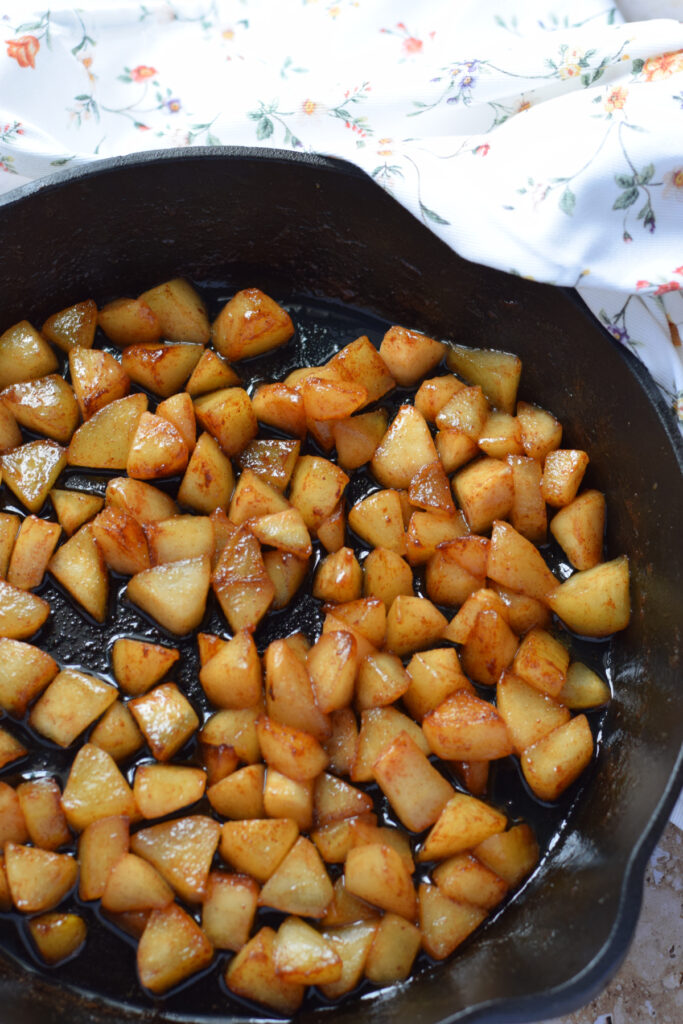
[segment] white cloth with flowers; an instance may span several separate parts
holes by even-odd
[[[234,144],[314,151],[346,158],[359,165],[463,256],[516,274],[576,288],[607,329],[645,362],[683,426],[683,60],[683,22],[660,20],[624,24],[616,8],[605,0],[388,0],[152,0],[142,3],[81,0],[79,7],[35,8],[25,1],[5,3],[0,22],[0,192],[64,167],[116,154],[175,146]]]

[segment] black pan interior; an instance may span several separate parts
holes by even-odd
[[[204,283],[215,304],[233,288],[256,284],[296,307],[292,315],[303,326],[304,357],[313,361],[362,332],[379,338],[387,321],[404,323],[442,338],[516,351],[524,361],[522,394],[552,409],[566,426],[565,442],[591,452],[591,482],[606,492],[609,512],[607,551],[632,555],[633,623],[608,653],[603,645],[587,645],[584,656],[595,663],[605,655],[615,691],[602,732],[598,768],[540,826],[549,854],[519,900],[448,965],[428,971],[390,998],[365,996],[362,1013],[369,1018],[434,1022],[452,1017],[507,1021],[556,1014],[589,997],[621,960],[636,920],[645,858],[673,800],[683,717],[676,681],[680,674],[683,562],[676,511],[683,507],[680,449],[673,424],[635,365],[569,294],[463,262],[365,176],[336,162],[244,152],[195,153],[110,162],[82,177],[74,176],[0,207],[1,328],[25,316],[38,323],[57,308],[91,295],[100,301],[141,290],[177,273]],[[93,968],[88,988],[114,999],[118,1008],[93,1005],[62,985],[83,986],[77,960],[54,975],[56,986],[5,966],[5,989],[20,1009],[19,1024],[47,997],[54,1021],[104,1019],[154,1011],[135,983],[132,947],[106,936],[92,941],[87,955]],[[214,983],[199,981],[168,999],[157,1011],[194,1021],[208,1014],[228,1019],[234,1010]],[[59,634],[48,638],[55,651],[68,652],[72,635],[78,636],[84,665],[106,673],[106,649],[96,628],[66,606]],[[151,627],[125,609],[115,630],[141,634]],[[28,957],[13,925],[3,936],[8,953]],[[359,1012],[357,1000],[332,1010],[336,1022]],[[495,798],[505,803],[512,779],[497,775]],[[276,378],[284,368],[269,364],[262,373]],[[573,801],[570,830],[559,828]],[[320,1015],[312,1007],[301,1011],[302,1021]]]

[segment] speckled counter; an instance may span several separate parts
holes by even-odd
[[[683,1024],[683,832],[670,822],[655,849],[646,873],[643,905],[638,926],[629,952],[621,968],[607,989],[583,1009],[544,1024],[669,1024]]]

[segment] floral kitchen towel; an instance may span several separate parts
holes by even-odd
[[[0,12],[0,192],[63,167],[121,153],[186,145],[255,145],[336,155],[358,164],[463,256],[513,273],[576,288],[608,330],[644,360],[683,426],[683,24],[669,19],[624,24],[615,7],[601,0],[341,0],[230,0],[107,4],[81,1],[80,6],[33,10],[29,3],[6,3]]]

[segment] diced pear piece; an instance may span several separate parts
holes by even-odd
[[[24,756],[28,753],[27,749],[8,731],[0,726],[0,769]]]
[[[303,999],[305,986],[277,974],[274,953],[277,933],[271,928],[265,925],[249,940],[229,962],[225,975],[225,981],[229,990],[235,994],[273,1009],[277,1012],[289,1016],[297,1011]]]
[[[609,701],[611,697],[611,692],[608,684],[604,681],[593,671],[581,662],[574,662],[569,665],[563,687],[556,696],[556,700],[572,710],[582,710],[599,706]]]
[[[403,702],[410,713],[417,721],[421,721],[428,712],[433,710],[452,693],[462,689],[473,692],[471,684],[464,674],[455,648],[433,648],[433,649],[413,655],[407,667],[410,685],[402,697]]]
[[[328,756],[319,741],[311,734],[302,730],[276,721],[264,715],[257,720],[257,734],[263,758],[267,765],[297,781],[306,781],[314,778],[328,765]]]
[[[210,433],[204,432],[200,436],[194,448],[178,492],[178,501],[199,513],[209,514],[217,508],[227,508],[234,488],[234,474],[230,461],[216,440]]]
[[[200,682],[207,696],[212,703],[221,708],[244,708],[254,706],[262,696],[262,674],[260,661],[255,644],[249,632],[245,630],[238,633],[229,641],[201,668],[199,676]]]
[[[83,901],[102,898],[111,869],[129,851],[129,819],[124,815],[114,815],[108,817],[98,818],[87,825],[80,835],[78,843],[78,858],[80,866],[79,895]]]
[[[544,500],[553,507],[562,507],[571,503],[575,497],[582,480],[590,458],[584,450],[577,450],[559,449],[548,453],[543,467],[542,492]]]
[[[139,815],[132,791],[111,756],[93,744],[87,743],[81,747],[73,761],[68,779],[62,795],[62,804],[70,827],[79,832],[97,819],[119,815],[124,815],[135,821]]]
[[[199,720],[194,709],[180,689],[173,683],[165,683],[130,701],[128,705],[155,758],[160,761],[169,760],[184,744],[196,730],[199,725]]]
[[[404,387],[414,384],[432,370],[440,361],[448,347],[442,342],[436,341],[417,331],[395,326],[386,331],[378,352],[397,384]]]
[[[239,377],[229,364],[219,355],[211,349],[205,349],[186,384],[185,391],[192,396],[196,396],[227,387],[239,385],[240,381]]]
[[[484,840],[473,849],[474,856],[512,887],[517,885],[528,875],[539,861],[539,845],[530,826],[524,823],[520,823],[503,832],[497,833]]]
[[[550,801],[556,800],[569,785],[574,782],[591,761],[594,748],[592,733],[585,715],[581,714],[571,719],[543,737],[523,752],[520,759],[524,777],[532,790],[541,800]]]
[[[361,567],[352,548],[343,547],[325,557],[318,567],[313,584],[313,596],[324,601],[342,603],[359,599],[361,594],[363,576]]]
[[[300,457],[296,464],[292,478],[290,492],[290,502],[300,511],[309,530],[316,530],[335,510],[349,481],[348,474],[328,460],[317,456],[306,455]]]
[[[29,840],[29,834],[19,798],[14,788],[6,783],[0,780],[0,849],[4,849],[7,842],[12,842],[22,844]]]
[[[113,913],[133,911],[160,909],[171,903],[174,898],[173,890],[150,863],[133,854],[125,853],[112,867],[107,879],[102,897],[102,908]]]
[[[105,750],[117,761],[123,760],[135,753],[144,745],[144,739],[127,704],[117,699],[107,710],[90,734],[90,742]]]
[[[557,590],[559,584],[536,547],[506,522],[496,521],[493,525],[488,557],[487,575],[491,579],[514,591],[522,593],[550,605],[553,593]]]
[[[213,784],[207,791],[207,796],[213,808],[224,818],[242,820],[263,818],[265,814],[264,797],[265,767],[261,764],[251,764],[231,773]]]
[[[461,651],[461,661],[464,672],[470,679],[483,685],[494,686],[498,680],[502,671],[510,665],[518,648],[518,639],[508,625],[505,617],[492,608],[484,608],[477,616]]]
[[[40,378],[58,370],[58,362],[53,350],[37,330],[27,320],[22,320],[5,331],[0,337],[0,388],[4,388],[17,382]]]
[[[516,411],[517,419],[520,424],[522,433],[522,444],[526,455],[543,463],[548,453],[560,447],[562,435],[562,426],[552,414],[537,406],[524,402],[518,402]]]
[[[270,606],[274,596],[274,587],[266,571],[259,543],[247,527],[243,526],[232,534],[224,547],[217,565],[211,577],[211,583],[223,611],[233,631],[254,628],[261,620]]]
[[[134,344],[126,347],[123,353],[121,364],[123,371],[133,380],[144,388],[163,398],[167,398],[180,391],[199,361],[204,350],[201,344],[180,342],[175,344],[155,343]]]
[[[88,467],[92,469],[126,469],[129,450],[141,416],[147,410],[148,400],[146,396],[138,393],[112,402],[102,408],[76,430],[71,440],[67,454],[68,465]]]
[[[340,420],[334,424],[334,436],[338,462],[346,471],[358,468],[370,461],[387,429],[388,423],[386,410],[379,409]]]
[[[91,524],[92,534],[107,566],[114,571],[126,575],[133,575],[150,567],[150,558],[146,536],[141,525],[135,517],[127,511],[110,506],[101,511]]]
[[[84,946],[87,935],[87,925],[79,914],[54,912],[41,915],[32,919],[28,923],[29,932],[42,960],[51,966],[61,963],[76,954]]]
[[[176,427],[166,419],[144,411],[139,420],[129,448],[126,469],[130,478],[146,480],[172,476],[185,471],[189,457],[188,447]]]
[[[86,421],[111,402],[126,397],[130,389],[130,380],[118,361],[109,353],[103,351],[76,347],[72,349],[69,355],[69,365],[72,384],[82,419]]]
[[[260,703],[253,707],[244,709],[225,709],[217,712],[208,718],[201,732],[200,737],[206,760],[208,748],[213,748],[219,753],[224,752],[231,764],[228,772],[224,772],[217,777],[220,778],[234,770],[240,760],[252,765],[261,759],[256,724],[264,706]],[[210,783],[218,780],[212,778],[209,770]]]
[[[415,406],[422,414],[428,422],[434,423],[438,414],[458,391],[462,390],[465,386],[453,373],[423,380],[416,392],[414,402]]]
[[[64,669],[58,673],[32,709],[29,720],[32,727],[42,735],[63,747],[69,746],[83,730],[100,716],[117,699],[117,691],[115,687],[95,677],[74,669]]]
[[[4,579],[6,576],[16,536],[21,524],[21,520],[18,514],[0,512],[0,579]],[[0,467],[0,478],[2,472]]]
[[[453,429],[463,433],[473,441],[477,441],[483,430],[489,415],[490,408],[485,396],[479,386],[460,388],[442,408],[436,416],[436,424],[439,430]]]
[[[449,622],[430,600],[418,597],[399,595],[394,600],[387,616],[386,647],[400,657],[428,647],[440,639]]]
[[[283,344],[291,338],[294,332],[294,326],[289,315],[271,298],[256,288],[248,288],[237,293],[223,308],[213,325],[213,343],[220,353],[231,362],[258,355]]]
[[[421,934],[419,928],[399,915],[389,912],[384,915],[379,923],[365,963],[365,976],[376,985],[393,984],[407,979],[421,944]]]
[[[294,845],[299,835],[299,830],[295,821],[286,818],[274,819],[264,818],[225,822],[222,828],[220,847],[221,857],[238,871],[251,875],[260,883],[265,883],[277,868]]]
[[[411,480],[409,490],[409,499],[412,506],[428,511],[439,512],[454,516],[456,510],[451,495],[450,485],[440,460],[436,459],[435,462],[422,467]]]
[[[29,514],[23,521],[15,540],[7,573],[7,582],[24,590],[30,590],[42,584],[45,571],[61,533],[61,529],[59,525]]]
[[[37,513],[42,506],[47,496],[67,462],[67,451],[53,440],[36,440],[25,444],[0,456],[0,471],[3,481],[27,508],[30,512]]]
[[[49,494],[58,520],[66,535],[70,537],[81,526],[94,517],[101,509],[104,504],[104,499],[97,495],[78,491],[65,490],[53,488]]]
[[[41,330],[45,337],[64,351],[69,352],[75,347],[90,349],[93,344],[98,314],[96,303],[91,298],[77,303],[51,315],[43,324]]]
[[[192,285],[184,279],[176,278],[159,285],[141,294],[138,298],[150,307],[156,316],[160,326],[162,336],[171,341],[190,342],[204,345],[209,341],[211,331],[204,303]]]
[[[37,846],[43,849],[56,850],[70,841],[71,836],[61,804],[61,791],[56,780],[49,776],[41,776],[21,783],[16,789],[31,841]]]
[[[328,713],[348,706],[353,697],[354,685],[359,663],[357,652],[357,642],[351,633],[343,631],[324,633],[307,654],[306,662],[317,704],[323,713]]]
[[[505,724],[516,754],[522,754],[524,750],[555,729],[569,720],[570,716],[568,708],[557,702],[546,692],[541,692],[512,672],[506,671],[497,684],[497,709]]]
[[[47,601],[31,593],[10,585],[5,581],[0,579],[0,636],[15,640],[23,640],[33,635],[44,623],[50,612],[50,607]]]
[[[49,563],[48,568],[58,581],[81,606],[99,622],[103,622],[107,613],[109,584],[106,566],[101,552],[96,541],[92,524],[88,523],[57,549]]]
[[[231,950],[237,952],[248,942],[256,912],[259,888],[256,882],[247,876],[230,874],[220,871],[212,871],[209,876],[207,891],[202,907],[202,928],[214,948]]]
[[[0,639],[0,708],[18,718],[23,716],[28,706],[47,686],[54,678],[59,670],[57,664],[51,656],[37,647],[5,636]]]
[[[252,397],[252,406],[257,419],[261,422],[279,429],[296,437],[305,438],[307,430],[307,422],[304,406],[303,397],[298,389],[282,383],[260,385]]]
[[[510,456],[523,456],[523,450],[521,439],[521,427],[515,416],[505,412],[495,410],[491,411],[477,440],[478,447],[486,454],[492,457],[503,459]]]
[[[25,913],[37,913],[51,909],[59,903],[74,885],[78,874],[78,864],[73,856],[8,842],[5,847],[5,869],[13,902],[17,909]]]
[[[342,962],[339,955],[317,930],[299,918],[291,916],[284,920],[278,931],[274,949],[274,958],[276,973],[290,981],[306,985],[323,984],[339,980],[342,972]]]
[[[68,443],[79,422],[79,409],[71,386],[57,373],[34,380],[12,384],[2,392],[2,399],[14,416],[18,423],[30,430],[50,438],[62,444]]]
[[[247,392],[239,387],[228,387],[199,397],[195,402],[195,414],[202,427],[216,439],[227,456],[231,457],[242,451],[257,434],[257,421]]]
[[[303,559],[310,557],[312,550],[310,535],[300,512],[295,508],[289,508],[275,514],[264,516],[252,523],[250,528],[254,535],[261,543],[289,553]]]
[[[453,490],[459,505],[464,513],[472,533],[483,533],[489,529],[495,520],[505,518],[512,508],[514,491],[512,470],[508,464],[500,460],[484,457],[460,470],[453,479]]]
[[[356,503],[349,511],[348,520],[349,526],[365,541],[373,547],[387,548],[400,556],[406,554],[406,546],[400,498],[396,490],[387,489],[378,491]]]
[[[204,933],[191,916],[175,903],[170,903],[166,908],[153,910],[138,944],[137,955],[138,974],[142,984],[155,994],[161,994],[193,974],[209,965],[213,957],[213,947]]]
[[[456,793],[445,806],[439,818],[429,833],[417,857],[418,861],[442,860],[475,846],[489,836],[504,830],[507,823],[505,815],[477,798],[461,793]]]
[[[550,531],[562,548],[574,567],[579,570],[591,569],[602,560],[606,512],[605,495],[596,490],[589,490],[584,492],[563,508],[559,510],[550,522]]]
[[[487,911],[482,908],[449,899],[438,887],[423,882],[419,888],[419,918],[423,947],[430,956],[437,960],[445,959],[459,945],[481,924],[487,915]]]
[[[361,727],[358,739],[356,756],[351,768],[350,776],[352,782],[369,781],[374,780],[373,765],[384,749],[404,730],[411,737],[424,754],[429,754],[430,749],[419,725],[409,717],[393,707],[379,707],[361,712]]]
[[[287,913],[316,918],[322,917],[333,896],[332,885],[324,865],[316,848],[311,841],[301,836],[265,883],[259,895],[259,906],[270,907]]]
[[[424,418],[417,409],[409,405],[402,405],[376,450],[371,461],[371,470],[382,486],[389,488],[407,488],[415,475],[421,468],[434,462],[437,458],[437,452],[428,426]]]
[[[149,546],[150,557],[153,565],[165,564],[205,556],[210,558],[213,554],[215,541],[213,523],[208,516],[181,515],[171,517],[161,522],[145,524],[145,532]]]
[[[461,688],[450,695],[424,718],[422,725],[423,733],[432,752],[447,760],[470,761],[486,761],[505,757],[512,753],[512,743],[503,719],[494,705]]]
[[[368,403],[375,402],[394,387],[395,382],[384,360],[367,336],[363,335],[342,348],[327,364],[327,369],[331,370],[340,379],[347,380],[365,386],[368,392],[367,399]]]
[[[131,344],[158,341],[162,332],[159,320],[148,304],[143,299],[127,298],[119,298],[105,305],[99,310],[98,323],[110,341],[122,348]]]
[[[190,452],[194,449],[196,441],[196,422],[192,400],[188,394],[183,392],[172,395],[158,404],[156,410],[156,415],[170,422],[177,430]]]
[[[180,655],[178,650],[132,638],[118,638],[112,647],[112,664],[114,675],[119,686],[127,695],[138,696],[144,693],[160,680],[179,659]]]
[[[513,499],[510,511],[510,521],[516,530],[536,545],[545,544],[547,529],[547,517],[546,506],[542,491],[542,469],[539,461],[520,455],[508,455],[507,461],[511,468],[513,483]]]
[[[168,821],[139,830],[131,838],[131,851],[149,861],[175,890],[181,898],[191,903],[201,901],[206,894],[210,867],[221,835],[221,826],[213,819],[203,815],[192,815]]]
[[[106,489],[106,505],[128,510],[142,524],[161,521],[178,513],[177,506],[171,497],[163,491],[152,485],[125,477],[117,477],[110,480]]]
[[[403,825],[414,832],[421,832],[435,822],[454,793],[453,787],[435,768],[407,732],[401,732],[381,753],[373,765],[374,777]]]
[[[480,387],[491,405],[504,412],[511,413],[515,410],[517,391],[523,363],[516,355],[498,350],[473,348],[461,345],[449,344],[445,364],[464,379]]]
[[[143,764],[136,769],[133,790],[139,809],[145,818],[163,817],[198,801],[203,796],[206,784],[206,773],[201,769],[183,765]]]
[[[547,600],[551,608],[571,631],[584,636],[603,637],[626,628],[630,620],[630,586],[629,561],[627,556],[621,556],[616,559],[576,573],[563,582]]]
[[[512,668],[515,674],[540,691],[555,697],[563,687],[570,658],[569,651],[562,643],[545,630],[534,628],[526,634],[515,656]]]
[[[506,882],[469,853],[461,853],[442,862],[434,869],[432,876],[442,893],[449,898],[456,901],[481,907],[488,910],[496,906],[504,897],[508,888]]]
[[[351,991],[361,980],[378,924],[374,919],[351,924],[340,928],[331,928],[323,932],[323,936],[333,947],[342,959],[342,974],[338,981],[328,983],[320,987],[323,994],[330,999],[335,999]]]
[[[203,556],[153,567],[134,576],[128,584],[127,597],[171,633],[183,635],[198,627],[204,615],[211,576],[210,558]]]
[[[355,847],[349,851],[345,863],[345,885],[349,892],[384,910],[395,913],[409,920],[414,918],[416,910],[416,896],[411,876],[400,856],[393,848],[376,843],[372,843]]]

